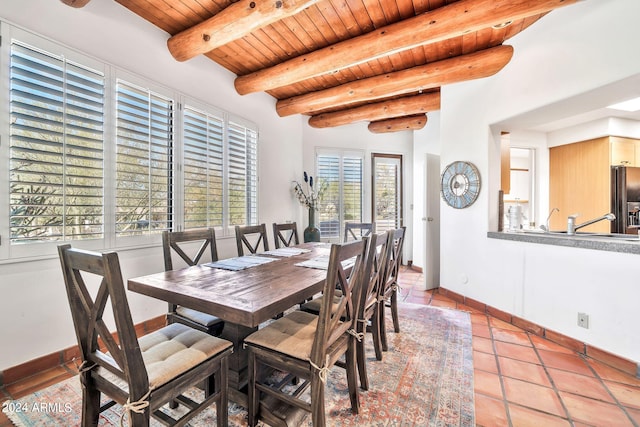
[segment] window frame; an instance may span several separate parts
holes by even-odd
[[[168,209],[172,212],[172,230],[184,230],[184,216],[182,211],[184,202],[183,153],[184,148],[183,139],[184,112],[182,107],[185,103],[223,114],[224,150],[228,150],[229,121],[239,124],[255,134],[254,158],[250,159],[255,170],[251,200],[255,201],[255,216],[251,222],[259,224],[259,158],[260,132],[256,123],[191,97],[145,77],[133,73],[68,47],[63,44],[15,26],[0,19],[0,36],[5,43],[0,44],[0,166],[0,212],[5,212],[0,217],[0,263],[8,263],[55,257],[57,245],[67,242],[66,240],[50,241],[39,241],[17,244],[11,242],[9,213],[10,205],[9,183],[10,173],[10,81],[11,47],[12,39],[52,55],[60,55],[72,62],[100,72],[104,75],[103,140],[103,238],[69,241],[77,247],[94,250],[128,248],[132,249],[158,245],[161,240],[161,232],[153,233],[143,236],[116,236],[116,180],[116,84],[120,80],[128,84],[147,89],[173,101],[173,157],[171,163],[173,182],[167,190],[170,196]],[[219,237],[233,236],[234,228],[226,222],[222,227],[218,227]],[[222,207],[228,211],[226,194]]]
[[[315,174],[319,186],[321,177],[319,167],[319,160],[321,156],[332,157],[337,157],[339,160],[339,179],[338,177],[339,187],[338,196],[340,204],[338,210],[338,227],[337,234],[328,235],[323,235],[320,222],[321,212],[316,212],[316,221],[321,231],[321,238],[325,240],[334,241],[342,241],[345,221],[344,214],[344,162],[345,158],[356,158],[360,160],[360,218],[349,220],[362,223],[365,215],[365,194],[366,190],[365,175],[366,171],[365,150],[353,150],[334,148],[316,148],[315,157]]]

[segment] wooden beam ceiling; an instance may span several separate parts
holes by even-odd
[[[208,52],[235,40],[241,39],[252,32],[289,16],[294,15],[320,0],[240,0],[232,4],[214,16],[169,38],[167,44],[170,52],[177,61],[184,61]]]
[[[544,13],[564,5],[576,2],[578,0],[461,0],[421,15],[392,24],[363,35],[346,40],[247,75],[238,77],[234,83],[238,93],[243,94],[274,89],[324,74],[327,74],[384,56],[430,43],[451,39],[486,28],[534,15]]]
[[[368,130],[374,133],[385,133],[409,130],[418,130],[423,128],[427,122],[427,116],[424,114],[395,118],[384,120],[371,122],[368,126]]]
[[[504,43],[554,9],[575,3],[581,0],[378,0],[115,0],[120,4],[169,33],[167,45],[173,57],[182,62],[202,53],[236,75],[234,84],[239,95],[264,91],[276,98],[276,111],[281,116],[300,114],[312,115],[308,125],[321,128],[363,121],[371,122],[374,131],[415,128],[427,121],[424,112],[439,110],[439,89],[443,85],[494,75],[508,63],[514,50]],[[60,0],[74,7],[80,7],[90,0]]]
[[[401,98],[363,105],[358,107],[347,109],[316,115],[310,118],[308,122],[310,126],[317,128],[333,127],[361,121],[372,121],[418,114],[420,113],[424,114],[430,111],[436,111],[440,109],[440,91],[437,92],[405,97]]]
[[[513,54],[513,46],[503,45],[497,47],[428,64],[422,66],[348,83],[328,89],[277,101],[276,106],[277,113],[282,117],[294,114],[309,114],[331,108],[362,102],[376,100],[387,97],[414,93],[448,84],[490,76],[496,73],[508,63]]]

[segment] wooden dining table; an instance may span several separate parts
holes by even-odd
[[[296,264],[317,260],[322,257],[328,258],[331,244],[323,243],[305,243],[294,247],[309,251],[288,257],[263,254],[258,256],[274,258],[274,261],[235,271],[222,268],[217,268],[210,263],[128,279],[128,290],[216,316],[225,321],[221,337],[232,342],[235,347],[229,365],[229,382],[230,398],[241,403],[247,398],[243,391],[248,381],[247,371],[248,361],[247,351],[243,347],[244,338],[259,328],[259,326],[322,290],[326,276],[326,269],[301,266]]]

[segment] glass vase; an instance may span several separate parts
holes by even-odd
[[[308,208],[308,227],[304,229],[303,236],[304,234],[304,242],[320,242],[320,230],[316,227],[315,222],[315,208]]]

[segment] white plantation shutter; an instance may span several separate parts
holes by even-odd
[[[327,182],[327,188],[322,196],[316,216],[317,225],[321,233],[321,237],[339,237],[341,228],[340,209],[340,175],[340,157],[336,155],[317,155],[317,182]]]
[[[229,120],[228,127],[228,177],[227,191],[228,221],[229,226],[240,225],[257,225],[257,130]]]
[[[171,197],[172,183],[173,118],[174,101],[163,96],[118,80],[116,92],[116,221],[116,236],[145,235],[171,229],[172,225]]]
[[[362,191],[363,157],[359,155],[338,153],[322,153],[317,155],[317,186],[324,182],[328,185],[322,197],[317,214],[317,219],[322,238],[339,238],[344,227],[344,222],[349,221],[361,222],[362,216]]]
[[[10,82],[10,172],[9,176],[10,198],[10,239],[12,244],[34,241],[54,241],[103,238],[104,220],[103,134],[104,130],[104,93],[105,79],[102,73],[68,61],[63,57],[46,53],[13,40],[11,47]]]
[[[362,157],[345,156],[343,159],[343,177],[342,181],[343,195],[343,222],[362,222],[362,200],[363,192],[362,181],[363,169],[362,171],[363,161]]]
[[[223,133],[224,121],[222,117],[213,115],[186,105],[184,112],[184,140],[183,144],[184,162],[184,229],[206,227],[219,227],[223,225],[223,189],[224,184],[223,157]]]

